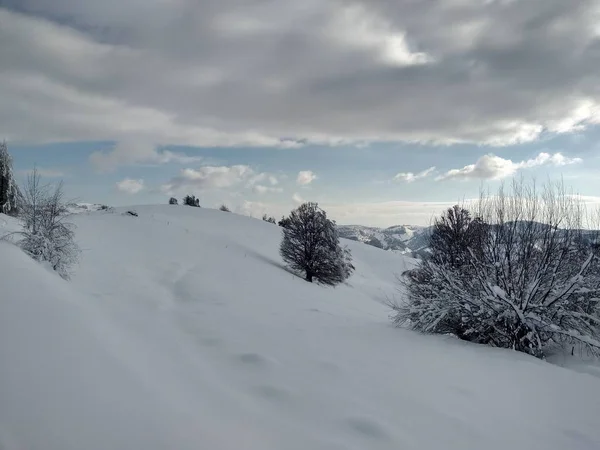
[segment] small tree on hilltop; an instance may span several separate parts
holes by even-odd
[[[508,193],[502,186],[496,195],[483,194],[472,210],[478,220],[459,228],[464,231],[476,226],[473,239],[459,240],[461,252],[456,253],[446,246],[432,246],[433,256],[422,261],[417,268],[407,273],[401,281],[406,298],[403,303],[391,305],[395,311],[394,322],[420,331],[432,333],[452,333],[465,340],[516,350],[543,357],[548,346],[566,342],[577,343],[600,355],[600,317],[598,306],[600,295],[600,265],[597,233],[585,229],[585,213],[581,202],[565,190],[562,184],[545,186],[541,192],[516,180]]]
[[[263,214],[262,219],[264,221],[274,224],[276,224],[276,221],[274,217],[270,217],[266,215],[268,214]]]
[[[169,200],[169,204],[172,205],[178,205],[178,200],[176,198],[172,197]]]
[[[226,212],[230,212],[230,209],[224,204],[222,204],[219,208],[220,211]]]
[[[294,270],[304,272],[306,281],[312,282],[314,278],[325,284],[334,285],[342,282],[349,277],[354,269],[352,262],[350,251],[341,247],[334,222],[328,219],[325,212],[315,203],[305,203],[290,213],[288,225],[283,229],[283,237],[280,247],[280,253],[284,261]]]
[[[193,195],[186,195],[183,200],[183,204],[187,206],[200,207],[199,199],[197,198]]]

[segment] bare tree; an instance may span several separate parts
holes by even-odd
[[[585,228],[586,214],[581,202],[567,191],[562,183],[545,185],[539,192],[534,184],[528,185],[521,180],[515,180],[510,190],[501,187],[495,196],[483,192],[478,202],[472,205],[472,214],[480,219],[485,231],[467,246],[469,257],[465,264],[453,265],[451,258],[435,257],[424,260],[417,269],[410,272],[401,281],[407,297],[403,303],[392,305],[395,311],[394,322],[420,331],[436,333],[453,333],[464,339],[517,350],[541,357],[549,344],[567,341],[579,343],[600,355],[600,317],[598,313],[598,299],[600,295],[600,281],[597,233]]]
[[[280,253],[285,262],[293,269],[305,273],[305,279],[311,283],[315,278],[324,284],[335,285],[347,279],[354,269],[352,265],[350,251],[341,247],[334,222],[328,219],[325,212],[315,203],[305,203],[290,213],[288,226],[283,228],[283,237],[280,248]]]
[[[22,237],[19,243],[20,247],[33,258],[39,261],[46,262],[64,278],[69,278],[71,266],[77,262],[79,248],[74,240],[74,225],[67,220],[69,214],[64,199],[63,183],[61,182],[54,187],[41,184],[41,177],[35,168],[33,173],[29,175],[24,190],[24,197],[20,216],[23,220],[24,230],[20,233]]]
[[[486,231],[485,226],[481,218],[473,219],[469,210],[456,204],[447,210],[438,218],[434,222],[429,240],[429,245],[431,252],[431,256],[436,264],[449,264],[454,267],[458,267],[467,263],[471,257],[469,252],[473,251],[478,252],[482,246],[480,241],[484,236]]]

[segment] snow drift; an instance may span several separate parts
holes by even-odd
[[[590,450],[600,448],[600,379],[552,365],[521,354],[462,343],[450,338],[424,336],[391,327],[382,299],[395,294],[395,274],[411,266],[411,261],[396,254],[349,241],[357,270],[347,284],[332,289],[308,283],[284,270],[277,253],[281,230],[269,223],[218,211],[169,205],[137,207],[138,217],[124,215],[125,210],[84,213],[74,218],[83,255],[71,283],[33,261],[12,245],[0,241],[0,450],[190,449],[404,449],[495,450],[540,448]]]

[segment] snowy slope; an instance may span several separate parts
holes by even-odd
[[[0,238],[8,234],[13,233],[20,230],[21,226],[19,220],[13,217],[0,213]]]
[[[419,335],[390,327],[382,299],[395,294],[395,275],[412,264],[399,255],[349,241],[357,270],[348,285],[330,288],[309,284],[283,270],[278,255],[280,228],[262,221],[213,210],[168,205],[136,207],[139,217],[123,216],[124,209],[75,216],[83,257],[73,281],[67,282],[28,259],[16,248],[0,241],[0,448],[9,450],[192,449],[276,450],[365,449],[449,450],[564,449],[600,449],[600,379],[510,352],[461,343],[453,339]]]

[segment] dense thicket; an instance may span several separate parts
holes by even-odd
[[[496,195],[484,194],[467,209],[453,207],[435,222],[431,238],[430,256],[422,261],[418,267],[400,278],[405,298],[401,303],[394,304],[394,322],[420,331],[434,333],[452,333],[466,340],[517,350],[542,357],[549,345],[566,341],[581,344],[600,354],[600,321],[599,316],[600,280],[597,233],[586,229],[586,215],[581,202],[561,185],[547,185],[540,191],[522,181],[515,181],[510,189],[500,188]]]

